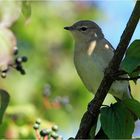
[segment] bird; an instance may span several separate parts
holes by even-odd
[[[78,74],[80,77],[83,83],[88,90],[94,94],[95,94],[104,76],[105,69],[106,69],[114,54],[115,49],[113,48],[111,44],[105,37],[103,33],[101,28],[94,22],[90,20],[80,20],[72,25],[64,27],[64,29],[70,31],[75,41],[74,56],[74,64]],[[129,81],[123,81],[114,81],[110,88],[109,93],[119,100],[123,100],[132,98],[130,90]],[[127,78],[127,75],[123,75],[126,76]]]

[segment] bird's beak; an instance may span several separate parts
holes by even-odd
[[[63,28],[66,30],[69,30],[70,31],[74,30],[74,27],[72,26],[68,26]]]

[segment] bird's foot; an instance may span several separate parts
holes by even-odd
[[[117,70],[117,71],[111,73],[110,75],[111,77],[114,81],[118,79],[118,77],[120,77],[122,75],[126,74],[126,72],[121,70]]]
[[[121,70],[117,70],[117,71],[113,73],[114,77],[118,77],[122,75],[127,74],[125,71]]]
[[[118,79],[118,77],[123,76],[121,75],[126,75],[128,73],[123,70],[119,69],[120,70],[110,71],[107,67],[104,72],[104,74],[109,74],[110,78],[114,81]]]

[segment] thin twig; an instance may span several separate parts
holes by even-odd
[[[36,128],[35,133],[37,140],[41,140],[41,139],[38,129],[37,130]]]
[[[127,81],[132,80],[136,80],[140,79],[140,76],[138,76],[136,77],[125,78],[123,77],[119,77],[115,80],[129,80]]]

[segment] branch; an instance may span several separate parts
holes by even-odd
[[[122,35],[119,43],[115,52],[114,51],[114,55],[105,72],[104,77],[96,93],[94,98],[91,102],[90,106],[92,106],[92,108],[91,112],[87,111],[84,114],[81,121],[80,127],[77,134],[75,139],[84,139],[88,138],[89,134],[90,131],[92,126],[96,125],[97,121],[96,123],[100,110],[100,108],[111,86],[114,80],[111,75],[119,70],[119,66],[126,50],[128,46],[135,29],[139,20],[140,16],[140,1],[137,1],[130,18],[124,31]]]

